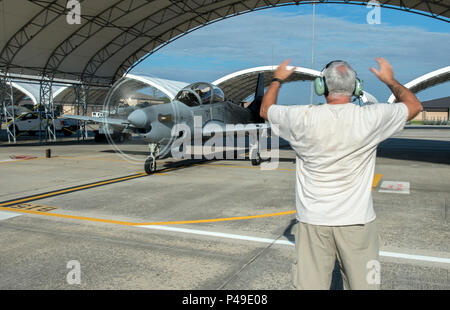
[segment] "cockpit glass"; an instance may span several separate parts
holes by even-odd
[[[189,85],[179,92],[175,99],[184,103],[189,106],[194,106],[202,104],[202,105],[225,101],[225,96],[222,90],[218,87],[214,85],[204,82],[200,82]]]
[[[213,86],[214,88],[213,103],[220,102],[226,101],[225,100],[225,96],[223,92],[219,87],[215,86]]]
[[[211,103],[212,93],[212,88],[210,84],[204,83],[197,83],[192,85],[191,89],[198,94],[201,99],[203,105],[204,104],[209,104]]]
[[[176,97],[175,100],[177,100],[185,104],[190,107],[201,105],[197,97],[191,90],[185,89],[179,92]]]

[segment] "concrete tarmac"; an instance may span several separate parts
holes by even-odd
[[[75,143],[67,139],[62,143],[41,146],[35,143],[3,144],[0,148],[0,248],[0,289],[286,289],[291,289],[291,263],[294,256],[291,229],[296,217],[292,212],[295,208],[294,192],[295,154],[290,148],[281,149],[278,169],[265,171],[251,165],[248,160],[217,160],[211,161],[166,159],[158,162],[158,174],[143,176],[143,165],[148,147],[140,143],[127,143],[119,146],[123,153],[141,162],[131,162],[115,153],[109,144]],[[381,289],[450,289],[450,129],[406,129],[399,135],[382,143],[379,147],[375,172],[380,178],[374,183],[373,197],[381,243]],[[73,281],[74,262],[79,263],[80,281]],[[332,284],[333,290],[342,288],[337,271]],[[52,149],[52,159],[44,158],[47,147]],[[28,155],[30,159],[10,159],[20,155]],[[388,192],[382,192],[383,181]]]

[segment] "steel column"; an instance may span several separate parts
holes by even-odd
[[[0,77],[0,98],[2,105],[2,119],[6,124],[6,131],[9,143],[16,143],[16,136],[18,132],[16,132],[15,118],[14,99],[12,84],[11,80],[7,73],[6,73]]]

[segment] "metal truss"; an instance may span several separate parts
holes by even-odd
[[[126,47],[135,40],[146,36],[152,40],[157,40],[161,45],[165,41],[154,36],[149,35],[148,32],[162,26],[166,22],[170,21],[177,18],[182,14],[187,12],[184,10],[174,10],[173,6],[181,7],[179,3],[183,3],[183,1],[171,1],[172,5],[163,8],[155,12],[151,15],[136,23],[128,28],[130,31],[121,33],[100,49],[88,62],[82,72],[82,79],[88,79],[92,80],[94,78],[97,71],[105,62]],[[199,7],[190,10],[190,13],[195,13],[195,9],[198,9]],[[113,82],[111,79],[109,83]]]
[[[58,18],[61,15],[51,9],[54,7],[60,5],[55,1],[35,1],[36,4],[42,2],[44,8],[32,18],[9,39],[0,53],[0,67],[6,68],[6,73],[12,65],[14,58],[20,51],[27,44],[45,28]],[[61,3],[66,1],[60,1]]]
[[[175,26],[159,35],[135,51],[119,66],[114,75],[113,80],[114,81],[121,77],[124,73],[129,71],[144,60],[163,47],[184,36],[196,30],[221,20],[251,12],[270,8],[295,4],[300,4],[298,1],[294,3],[280,3],[281,1],[263,1],[255,1],[252,7],[248,6],[245,1],[238,1],[224,5],[217,6],[217,4],[213,2],[215,8],[210,10],[204,4],[200,5],[203,11],[207,12],[202,14],[198,13],[191,19],[183,20]],[[196,12],[196,8],[189,7],[187,5],[183,8],[177,5],[178,9],[181,9],[185,14],[189,13]],[[302,4],[311,3],[311,1],[301,3]],[[204,1],[204,3],[211,3],[211,1]],[[202,21],[198,21],[199,17]],[[221,10],[225,13],[220,13]],[[151,19],[153,15],[148,18]]]
[[[42,129],[46,130],[45,131],[45,142],[48,142],[50,140],[54,142],[56,141],[55,113],[54,112],[53,95],[52,90],[53,84],[53,80],[45,75],[40,82],[40,102],[38,106],[40,126],[40,133],[39,131],[40,142],[42,142]],[[45,127],[46,128],[42,128],[42,118],[44,115]]]
[[[5,123],[8,140],[9,143],[16,143],[16,135],[19,133],[16,131],[15,118],[14,99],[12,82],[10,78],[7,74],[3,74],[5,75],[0,76],[0,99],[2,103],[2,112],[3,116],[2,119]]]
[[[297,1],[273,0],[218,1],[214,0],[169,0],[165,2],[158,0],[117,0],[95,16],[82,15],[83,22],[81,26],[54,49],[43,68],[24,68],[14,62],[14,58],[32,40],[40,35],[43,30],[47,28],[59,18],[67,13],[66,0],[28,0],[43,8],[11,37],[0,52],[0,67],[5,72],[12,72],[21,69],[30,69],[41,75],[54,76],[66,75],[89,84],[99,83],[105,85],[110,84],[148,57],[163,47],[177,39],[191,32],[221,20],[259,10],[290,5],[309,4],[315,3],[367,5],[367,0],[352,1],[348,0],[339,1],[335,0],[301,0]],[[61,72],[61,65],[71,54],[76,49],[105,28],[116,28],[121,33],[95,52],[81,72]],[[444,16],[450,11],[450,4],[448,0],[419,0],[415,2],[400,0],[378,0],[381,7],[399,10],[430,17],[450,23],[450,18]],[[120,53],[132,43],[136,44],[142,40],[137,49],[121,57],[123,60],[116,70],[114,76],[108,76],[102,77],[97,75],[98,70],[112,58]],[[161,8],[131,26],[123,26],[120,19],[129,15],[138,10],[144,10],[150,5],[149,12],[154,4]],[[421,11],[417,8],[424,9],[424,3],[428,12]],[[81,4],[87,0],[79,0]],[[407,7],[405,3],[413,6]]]
[[[159,46],[166,45],[167,39],[177,36],[185,34],[191,29],[209,23],[208,17],[216,14],[215,18],[224,18],[215,11],[226,7],[230,7],[230,4],[225,5],[220,5],[220,1],[203,0],[201,1],[170,1],[171,5],[163,8],[155,12],[151,15],[139,21],[129,28],[134,32],[122,33],[114,38],[94,55],[85,66],[82,75],[83,79],[86,78],[94,79],[97,71],[103,64],[123,49],[136,40],[143,38],[149,38],[151,42],[154,42],[154,47]],[[152,35],[149,33],[158,28],[162,28],[165,24],[170,23],[180,18],[181,15],[193,16],[193,18],[188,20],[187,25],[185,20],[172,26],[169,30],[160,35]],[[243,6],[245,10],[252,10],[252,8],[247,6],[243,1],[236,1],[231,7],[236,8],[236,4]],[[208,6],[212,5],[217,8],[209,13],[212,13],[207,15],[199,13],[201,11],[208,11]],[[116,73],[110,82],[112,83],[119,77]],[[130,56],[136,61],[140,59],[136,57]]]
[[[73,33],[65,40],[55,48],[51,55],[46,62],[45,70],[49,72],[59,72],[59,68],[63,61],[78,47],[106,27],[111,27],[120,29],[126,33],[131,32],[133,30],[113,24],[119,20],[119,19],[137,10],[144,9],[142,8],[152,2],[151,0],[121,0],[116,2],[111,6],[95,16],[91,17],[84,16],[85,21],[84,21],[82,26]]]
[[[76,111],[77,115],[81,115],[86,116],[87,110],[88,99],[89,87],[88,85],[74,85],[74,89],[76,100]],[[78,128],[77,139],[80,140],[80,138],[84,141],[87,139],[88,135],[86,123],[85,121],[78,121]]]

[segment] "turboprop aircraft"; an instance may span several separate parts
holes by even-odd
[[[219,87],[210,83],[202,82],[193,83],[180,90],[170,104],[157,104],[134,109],[126,118],[112,117],[106,114],[99,117],[68,115],[63,117],[85,121],[97,122],[112,127],[116,131],[130,130],[142,134],[145,141],[149,143],[150,154],[146,160],[144,167],[146,172],[150,174],[156,171],[156,159],[166,157],[170,155],[172,145],[180,138],[179,133],[173,134],[174,125],[184,125],[193,136],[201,126],[201,137],[209,137],[213,134],[229,135],[245,132],[252,132],[256,134],[255,144],[251,147],[250,156],[253,165],[259,165],[261,161],[259,150],[259,135],[261,130],[270,128],[269,124],[262,119],[259,114],[260,108],[264,94],[264,75],[259,73],[253,102],[246,106],[226,100],[224,93]],[[243,124],[246,126],[236,127],[229,127],[233,124]]]

